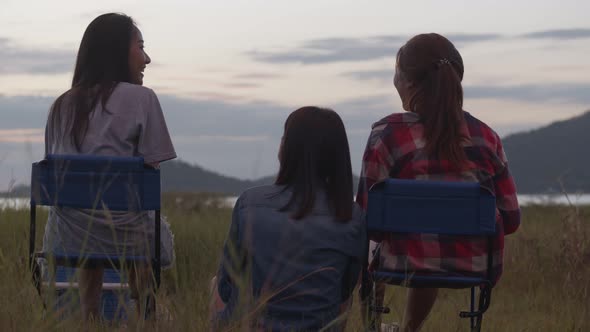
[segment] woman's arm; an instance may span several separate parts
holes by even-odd
[[[493,178],[496,200],[496,205],[504,227],[504,234],[510,234],[515,232],[519,227],[521,220],[521,215],[517,197],[516,186],[514,180],[509,171],[507,159],[500,140],[498,137],[497,156],[502,160],[502,167],[497,172]]]
[[[232,214],[232,220],[227,238],[224,245],[223,252],[217,275],[216,284],[216,288],[213,293],[223,302],[224,306],[219,303],[218,307],[224,310],[211,313],[211,315],[216,324],[222,323],[230,319],[238,299],[238,292],[236,278],[242,275],[242,271],[244,266],[244,253],[242,247],[240,236],[240,221],[241,197],[236,202]]]
[[[394,163],[393,158],[385,141],[383,136],[383,132],[387,124],[381,124],[373,128],[369,137],[365,151],[363,155],[362,168],[359,180],[359,184],[356,198],[356,202],[361,206],[363,210],[367,210],[368,196],[368,192],[372,185],[388,178],[390,171],[393,167]]]
[[[158,162],[154,162],[152,163],[148,163],[147,165],[155,169],[159,169],[160,167],[160,163]]]
[[[170,159],[176,158],[175,150],[170,137],[162,109],[156,94],[151,90],[147,89],[145,93],[141,95],[139,105],[140,109],[137,115],[137,122],[139,129],[139,133],[137,150],[138,154],[144,158],[146,164],[155,168],[159,167],[159,163]]]

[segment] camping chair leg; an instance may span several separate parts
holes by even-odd
[[[361,287],[362,314],[364,319],[364,326],[366,327],[366,331],[371,332],[376,332],[380,331],[381,314],[388,314],[391,312],[389,307],[383,305],[383,299],[378,300],[377,295],[377,290],[378,284],[372,280],[363,280]]]
[[[482,308],[484,307],[485,303],[485,296],[486,291],[484,289],[480,289],[479,300],[478,311],[478,315],[474,317],[475,321],[475,324],[473,325],[471,330],[474,332],[477,332],[481,331],[483,316]]]
[[[375,285],[373,281],[367,280],[367,294],[365,303],[365,307],[367,318],[368,331],[372,332],[377,331],[376,329],[377,313],[373,310],[376,304],[375,289]]]
[[[476,312],[474,307],[475,303],[475,286],[471,290],[471,300],[470,309],[471,309],[469,313],[462,312],[460,316],[463,317],[470,317],[470,327],[472,332],[477,332],[481,331],[481,328],[483,319],[483,315],[489,306],[491,298],[491,291],[488,287],[484,287],[480,288],[478,308]]]
[[[470,318],[470,323],[471,331],[480,331],[482,325],[483,315],[489,307],[491,300],[491,284],[486,284],[480,288],[479,297],[479,301],[477,310],[478,311],[474,310],[475,296],[475,288],[472,288],[471,293],[471,303],[469,312],[460,312],[460,318]]]
[[[378,326],[382,314],[386,314],[390,313],[390,309],[383,305],[383,299],[379,300],[377,298],[377,289],[378,285],[369,272],[368,267],[368,262],[366,262],[362,272],[361,295],[361,299],[364,304],[363,313],[365,320],[367,331],[374,332],[380,331],[380,326]],[[373,253],[373,257],[379,257],[380,246],[377,246]],[[379,262],[378,260],[372,264],[372,268],[379,269]],[[368,256],[368,246],[367,244],[367,258]]]
[[[41,273],[40,268],[35,260],[35,251],[36,229],[36,204],[33,202],[31,202],[30,207],[30,223],[29,246],[29,256],[28,265],[30,272],[31,270],[34,285],[39,295],[41,295]]]
[[[155,280],[155,284],[153,289],[153,293],[149,296],[146,303],[148,310],[146,310],[146,316],[151,315],[155,318],[157,310],[156,309],[156,293],[160,285],[161,281],[161,214],[160,210],[156,210],[154,219],[155,225],[154,239],[155,251],[154,257],[152,261],[152,267],[153,273]]]
[[[160,210],[156,210],[155,213],[155,253],[154,262],[153,266],[155,279],[156,283],[155,288],[159,288],[161,280],[161,234],[161,221]]]
[[[491,298],[491,290],[492,289],[487,286],[485,286],[480,289],[479,306],[478,310],[479,314],[477,317],[477,322],[475,331],[480,331],[481,329],[483,317],[484,312],[488,309],[490,304]]]
[[[372,332],[378,331],[376,329],[376,314],[373,309],[376,303],[375,298],[374,286],[375,286],[374,282],[371,279],[369,271],[369,264],[368,260],[369,254],[369,243],[367,240],[365,251],[365,259],[363,266],[361,277],[361,286],[360,293],[362,313],[363,323],[367,331]]]
[[[361,275],[361,285],[360,292],[361,308],[361,312],[364,326],[367,328],[368,326],[368,331],[371,331],[372,314],[369,308],[372,303],[371,294],[371,289],[370,291],[371,284],[369,278],[368,266],[369,246],[369,241],[367,241],[364,252],[364,258]]]
[[[471,287],[470,292],[471,293],[470,300],[470,312],[475,312],[475,287]],[[475,328],[476,324],[476,318],[474,317],[470,317],[470,326],[472,330]]]
[[[30,224],[29,245],[29,269],[33,269],[34,251],[35,244],[36,230],[36,205],[33,203],[31,203],[30,210]]]
[[[377,305],[376,294],[376,283],[368,279],[368,272],[367,276],[363,276],[363,279],[361,287],[361,300],[363,304],[363,315],[365,319],[364,323],[367,328],[366,332],[367,331],[371,332],[375,332],[379,331],[377,324],[379,317],[382,313],[389,313],[389,308],[381,307]]]

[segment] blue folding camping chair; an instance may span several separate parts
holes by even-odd
[[[493,282],[495,277],[493,267],[493,240],[495,235],[496,213],[495,197],[477,183],[388,179],[373,186],[368,194],[367,229],[369,233],[385,235],[400,240],[395,245],[402,246],[406,245],[403,237],[422,234],[431,234],[435,236],[442,236],[451,241],[453,237],[471,237],[483,244],[485,257],[478,257],[485,266],[477,273],[448,270],[431,271],[418,269],[410,264],[402,264],[394,269],[381,266],[378,251],[370,267],[366,264],[363,274],[361,296],[368,305],[368,326],[370,331],[377,331],[376,320],[377,315],[390,312],[389,308],[376,303],[375,284],[382,283],[417,288],[471,288],[471,297],[470,310],[460,312],[460,318],[470,318],[471,331],[480,331],[483,317],[490,304]],[[475,293],[479,287],[479,308],[475,308]]]
[[[42,280],[41,269],[37,260],[41,258],[56,263],[56,277],[70,278],[72,274],[72,268],[83,267],[103,267],[119,271],[133,265],[151,266],[155,283],[154,291],[160,286],[160,210],[161,206],[160,187],[160,171],[144,164],[143,157],[116,157],[85,155],[47,155],[46,159],[32,164],[30,214],[29,266],[33,273],[33,280],[37,290],[41,295]],[[111,211],[155,211],[155,226],[154,257],[136,256],[112,256],[93,253],[35,252],[36,222],[36,206],[49,206],[99,210],[107,208]],[[113,277],[113,273],[105,269],[106,292],[117,282],[123,283],[124,278]],[[146,307],[155,310],[155,296],[148,296]],[[104,318],[112,318],[112,313],[106,314],[103,310]],[[67,280],[56,280],[66,284]],[[150,315],[156,312],[145,312]]]

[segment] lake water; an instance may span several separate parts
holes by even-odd
[[[590,194],[572,194],[567,197],[563,195],[519,195],[518,197],[520,205],[542,204],[545,205],[564,205],[569,204],[568,201],[575,205],[590,205]],[[27,198],[0,198],[0,209],[12,208],[19,209],[28,209],[30,204],[29,199]],[[231,196],[224,199],[225,204],[229,207],[233,207],[238,197],[231,197]]]
[[[29,209],[30,203],[29,198],[0,198],[0,210],[8,208],[17,209]],[[231,208],[235,205],[238,197],[231,196],[223,198],[224,205]]]

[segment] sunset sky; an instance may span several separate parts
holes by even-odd
[[[278,166],[276,155],[284,121],[289,112],[303,105],[318,105],[333,108],[343,117],[349,135],[354,172],[359,173],[361,155],[372,123],[392,112],[401,111],[401,104],[392,83],[396,51],[407,39],[418,33],[437,32],[447,36],[459,49],[465,61],[465,109],[489,124],[502,136],[542,126],[554,121],[568,118],[590,109],[590,1],[584,1],[320,1],[109,1],[48,1],[0,0],[0,191],[6,189],[11,181],[27,183],[31,162],[43,158],[43,131],[48,109],[55,97],[68,89],[80,39],[88,23],[99,14],[115,11],[126,13],[135,19],[144,36],[146,49],[153,61],[145,71],[144,85],[153,89],[160,98],[179,158],[223,174],[243,178],[255,178],[273,174]]]

